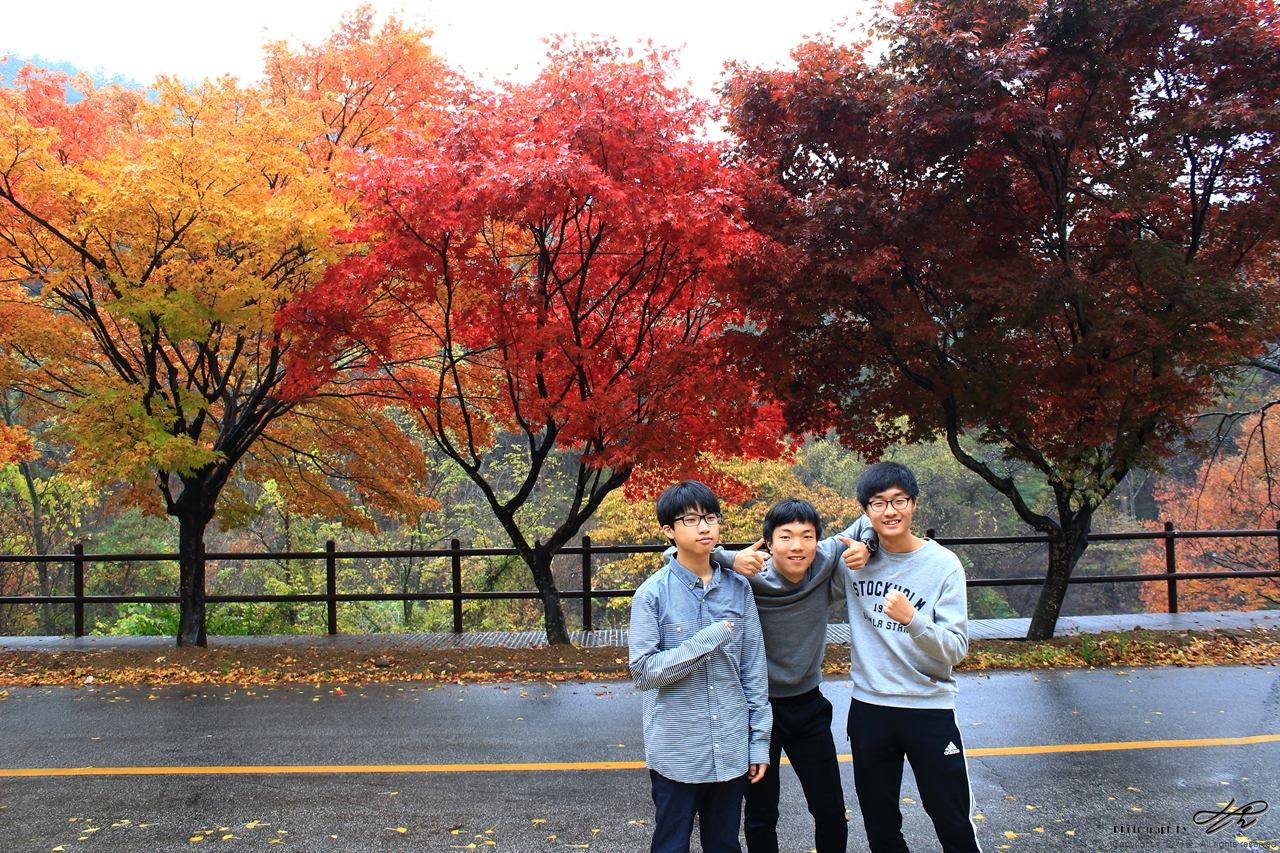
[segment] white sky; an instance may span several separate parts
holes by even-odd
[[[683,46],[681,66],[698,95],[709,96],[726,59],[737,59],[760,65],[781,64],[804,35],[822,32],[870,7],[869,0],[796,0],[766,5],[718,0],[495,0],[394,0],[373,3],[380,12],[393,12],[434,29],[433,49],[457,68],[496,77],[513,72],[518,79],[528,79],[546,54],[541,38],[554,33],[615,36],[626,45],[645,38],[669,47]],[[146,84],[163,72],[190,81],[230,73],[246,81],[259,77],[262,44],[265,39],[287,38],[295,42],[319,42],[359,0],[219,0],[215,2],[183,2],[179,0],[64,0],[51,6],[32,0],[9,3],[0,32],[0,51],[70,62],[83,69],[118,73]]]

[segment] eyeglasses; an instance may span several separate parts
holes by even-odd
[[[868,502],[868,509],[874,512],[879,513],[885,511],[887,507],[891,505],[896,510],[905,510],[912,502],[911,498],[904,496],[900,496],[888,501],[881,499],[873,499]]]
[[[703,515],[690,514],[675,519],[676,522],[690,528],[697,527],[704,520],[709,527],[719,527],[723,519],[721,515],[712,513]]]

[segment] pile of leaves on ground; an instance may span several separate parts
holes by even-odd
[[[493,647],[428,650],[403,649],[355,650],[347,648],[292,646],[282,640],[281,645],[201,649],[193,647],[167,649],[163,652],[135,650],[0,652],[0,686],[108,684],[207,684],[254,685],[290,683],[362,684],[385,682],[579,681],[628,678],[626,649],[614,647],[551,647],[524,649]],[[1280,629],[1228,630],[1202,632],[1140,631],[1061,637],[1041,644],[1015,640],[975,641],[959,669],[968,671],[1022,668],[1083,668],[1109,666],[1127,667],[1164,665],[1193,666],[1225,664],[1274,665],[1280,662]],[[847,672],[850,657],[846,646],[829,645],[823,669],[830,673]]]

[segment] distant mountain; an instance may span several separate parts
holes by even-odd
[[[25,57],[15,54],[0,54],[0,86],[9,87],[20,69],[29,63],[40,68],[60,72],[72,77],[82,73],[89,77],[99,87],[113,84],[128,88],[144,88],[137,81],[120,74],[116,74],[100,68],[92,71],[80,68],[69,62],[53,60],[38,56]],[[68,95],[69,100],[78,100],[78,93],[69,88]]]

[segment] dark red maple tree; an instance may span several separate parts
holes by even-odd
[[[781,449],[777,420],[722,339],[724,331],[746,318],[735,280],[735,263],[759,250],[762,238],[742,223],[733,174],[722,165],[723,146],[703,137],[709,107],[670,82],[673,59],[660,50],[634,54],[610,43],[553,44],[537,80],[489,94],[476,90],[453,114],[452,126],[402,133],[395,142],[357,163],[348,177],[363,219],[350,236],[354,254],[282,315],[305,369],[289,372],[296,392],[307,393],[303,383],[343,382],[412,410],[429,439],[475,483],[528,568],[544,603],[547,634],[552,643],[570,642],[551,562],[610,492],[626,484],[650,485],[697,471],[701,454],[776,455]],[[515,434],[523,450],[517,473],[492,463],[500,433]],[[550,520],[533,517],[531,500],[554,479],[560,492],[557,515]],[[346,373],[331,366],[356,359],[362,369]]]
[[[1274,3],[1230,0],[958,0],[943,2],[899,3],[875,30],[887,49],[877,61],[866,60],[863,45],[816,39],[797,48],[791,70],[735,69],[724,90],[743,157],[772,179],[776,191],[756,197],[755,224],[792,248],[792,263],[762,272],[758,291],[773,314],[757,356],[771,364],[793,428],[838,426],[847,442],[872,451],[889,439],[945,436],[956,458],[1010,500],[1023,522],[1050,537],[1050,565],[1028,638],[1051,637],[1072,570],[1082,555],[1095,511],[1133,466],[1155,466],[1188,435],[1187,418],[1215,397],[1223,380],[1277,336],[1277,200],[1280,196],[1280,31]],[[1000,450],[988,459],[966,435]]]

